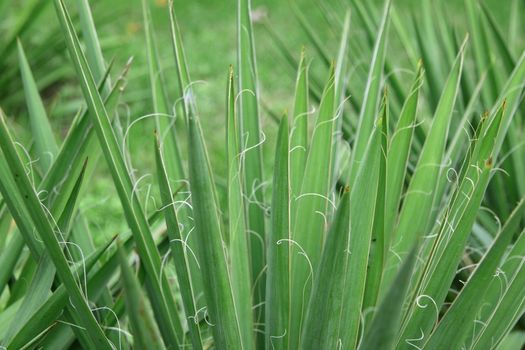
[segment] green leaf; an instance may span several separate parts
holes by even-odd
[[[335,120],[335,94],[334,71],[332,66],[324,91],[314,131],[311,140],[301,188],[301,194],[295,198],[296,209],[292,216],[292,239],[294,243],[292,250],[291,285],[290,348],[298,348],[299,340],[305,309],[308,302],[311,289],[312,269],[319,263],[326,224],[325,218],[329,211],[331,180],[332,162],[332,142]]]
[[[247,208],[247,226],[250,233],[249,241],[250,245],[251,269],[252,284],[254,289],[254,304],[258,305],[264,301],[265,285],[264,267],[265,247],[265,212],[263,208],[264,199],[262,186],[263,178],[261,136],[259,108],[259,99],[255,50],[251,19],[251,0],[237,0],[237,67],[239,95],[237,99],[239,118],[239,128],[241,144],[241,151],[243,155],[243,173],[244,195],[251,200],[246,202]],[[256,322],[264,320],[264,307],[256,310]],[[261,344],[265,340],[261,335]]]
[[[184,112],[188,128],[189,174],[190,185],[192,196],[195,231],[193,235],[196,245],[196,249],[203,279],[203,289],[206,301],[206,311],[213,325],[212,332],[215,344],[220,348],[242,348],[244,339],[234,305],[235,305],[226,257],[223,247],[223,240],[214,183],[200,125],[198,119],[194,94],[191,87],[179,29],[175,17],[172,4],[170,14],[172,34],[172,41],[181,92],[183,93]]]
[[[4,250],[7,240],[8,236],[11,230],[11,226],[10,224],[12,220],[11,216],[10,216],[4,201],[3,198],[0,202],[0,250]],[[3,290],[0,286],[0,291]]]
[[[302,345],[307,349],[317,349],[321,347],[334,348],[338,346],[345,348],[354,348],[358,342],[358,334],[364,297],[367,272],[379,179],[381,150],[381,119],[370,136],[368,146],[353,187],[348,198],[343,198],[333,223],[337,228],[330,232],[327,237],[320,264],[313,277],[314,287],[308,308],[305,326],[303,330]]]
[[[29,285],[29,281],[33,280],[35,273],[37,269],[37,262],[28,254],[24,254],[21,250],[19,253],[18,259],[22,265],[19,272],[18,276],[16,276],[16,265],[12,273],[12,279],[16,279],[9,287],[9,299],[5,305],[9,305],[21,298],[22,298],[28,293]]]
[[[25,171],[24,165],[18,156],[12,140],[5,123],[5,117],[2,111],[0,111],[0,147],[2,148],[3,154],[10,168],[10,172],[14,178],[17,188],[12,190],[19,191],[22,195],[24,199],[24,204],[32,220],[37,228],[40,237],[57,270],[57,274],[69,293],[73,304],[77,312],[82,323],[94,344],[104,349],[112,349],[100,326],[94,317],[88,304],[78,285],[76,280],[69,267],[59,242],[54,232],[54,227],[47,216],[41,204],[37,194],[30,181]]]
[[[53,326],[67,304],[69,300],[69,296],[64,285],[60,285],[46,301],[43,305],[36,310],[31,317],[11,340],[7,347],[17,349],[26,346],[36,340],[45,333],[49,328]],[[87,283],[88,297],[91,300],[96,300],[99,293],[106,288],[106,285],[114,274],[118,263],[116,254],[114,254],[96,271],[88,277],[88,285]],[[100,260],[101,256],[111,245],[114,240],[114,237],[87,257],[84,264],[75,265],[73,272],[78,278],[83,279],[85,273],[90,272]],[[131,240],[126,241],[131,243]]]
[[[83,93],[87,103],[96,133],[118,193],[124,212],[127,221],[137,245],[137,249],[146,272],[146,283],[149,297],[165,343],[177,349],[182,338],[182,329],[169,284],[166,277],[161,268],[161,260],[153,240],[152,235],[138,198],[133,191],[134,187],[119,147],[106,110],[95,85],[84,55],[81,49],[69,16],[62,0],[55,0],[55,7],[66,38],[66,42],[78,75]]]
[[[509,350],[522,349],[525,344],[525,332],[521,331],[516,331],[509,333],[502,341],[497,349],[500,350]]]
[[[266,331],[266,349],[288,349],[288,333],[290,286],[290,207],[290,162],[288,126],[288,118],[286,114],[281,120],[278,134],[275,158],[275,164],[273,180],[273,194],[271,212],[271,224],[268,243],[267,260],[268,268],[267,272],[266,299]]]
[[[7,344],[3,341],[4,335],[15,319],[16,315],[21,303],[23,302],[21,298],[12,304],[4,308],[0,314],[0,340],[2,340],[0,344],[4,345]]]
[[[56,158],[48,172],[46,173],[39,186],[39,191],[47,191],[48,195],[45,199],[45,204],[51,207],[59,213],[63,209],[68,197],[61,194],[70,192],[75,180],[80,173],[86,158],[90,157],[91,163],[95,163],[97,158],[98,148],[90,116],[87,110],[83,110],[73,122],[70,130],[64,141]],[[129,61],[121,75],[117,80],[105,102],[108,111],[114,111],[117,107],[120,95],[124,89],[126,76],[130,66]],[[101,91],[107,75],[109,75],[110,68],[107,69],[105,77],[99,84],[98,89]],[[89,169],[85,172],[89,175]]]
[[[354,93],[350,91],[350,87],[342,83],[346,80],[342,77],[346,70],[347,49],[349,44],[350,10],[346,10],[345,18],[341,28],[336,29],[337,33],[342,33],[337,58],[336,76],[337,94],[336,100],[341,102],[340,98],[343,93],[347,96],[352,96],[352,102],[349,107],[354,111],[358,111],[361,107]],[[316,50],[325,66],[329,68],[332,63],[331,55],[316,32],[316,28],[312,24],[308,23],[303,10],[292,1],[292,10],[308,39]],[[310,87],[312,95],[317,102],[320,102],[319,90],[322,90],[322,85],[317,78],[311,75],[312,86]],[[275,41],[279,44],[280,39],[276,35],[272,29],[268,28]],[[293,66],[295,69],[298,65],[295,62]]]
[[[51,288],[55,275],[56,270],[49,255],[45,254],[39,260],[37,270],[29,288],[25,295],[24,300],[17,312],[17,318],[18,322],[13,322],[5,338],[7,342],[18,332],[20,328],[44,302],[47,298]],[[62,213],[57,223],[57,227],[63,240],[67,239],[70,229],[71,221],[73,217],[86,167],[86,161],[81,173],[70,195],[64,211]],[[75,246],[68,247],[65,249],[70,259],[71,253]]]
[[[351,122],[349,119],[349,113],[345,113],[345,106],[347,99],[353,96],[346,88],[348,84],[347,83],[346,73],[348,69],[348,52],[350,29],[350,11],[348,10],[345,17],[334,70],[335,98],[336,114],[336,121],[334,126],[334,130],[332,159],[332,170],[333,182],[336,183],[341,175],[348,167],[347,158],[348,154],[343,153],[349,149],[346,144],[348,137]]]
[[[305,49],[301,50],[301,58],[298,69],[295,88],[293,125],[290,137],[290,180],[291,194],[292,198],[296,198],[300,193],[302,181],[302,175],[305,169],[308,152],[308,119],[309,111],[308,88],[309,84],[308,73],[308,65],[306,64]],[[291,205],[295,209],[295,200]]]
[[[0,269],[0,291],[4,290],[12,275],[16,265],[19,260],[26,241],[25,235],[18,232],[16,232],[8,242],[2,249],[2,253],[0,257],[0,266],[2,266],[2,269]],[[0,190],[3,194],[5,190],[1,188],[3,188],[2,181],[0,181]],[[0,164],[0,169],[4,169],[3,168]]]
[[[227,88],[227,108],[226,121],[227,129],[226,142],[228,169],[228,192],[229,236],[229,258],[231,269],[231,279],[233,296],[238,319],[243,321],[240,325],[244,349],[254,348],[253,329],[253,323],[250,264],[248,247],[249,237],[245,221],[245,209],[242,191],[243,187],[241,155],[238,143],[239,136],[238,129],[239,124],[235,106],[234,74],[233,67],[230,66]]]
[[[173,116],[170,110],[165,88],[164,78],[160,64],[157,51],[157,46],[149,6],[147,0],[142,0],[143,16],[143,20],[145,31],[147,52],[148,64],[148,70],[151,92],[151,96],[153,103],[153,111],[156,115],[156,124],[157,130],[161,138],[163,145],[162,153],[166,168],[170,181],[176,182],[185,178],[182,167],[180,154],[174,127],[172,121],[168,118]]]
[[[365,6],[369,4],[353,0],[352,2],[358,15],[363,21],[365,33],[367,37],[369,45],[375,48],[375,43],[377,32],[378,34],[381,29],[380,25],[384,22],[381,21],[379,25],[375,23],[376,21],[371,18],[379,18],[378,14],[374,11],[373,12],[370,5],[366,10]],[[405,97],[399,77],[395,73],[395,69],[392,68],[393,63],[388,57],[384,57],[384,69],[385,73],[388,77],[388,82],[395,98],[400,104],[404,101]],[[395,20],[393,7],[388,14],[389,19]],[[418,59],[415,59],[410,62],[414,62]]]
[[[509,218],[490,248],[485,254],[451,306],[441,320],[426,343],[425,348],[432,349],[440,349],[444,347],[453,348],[461,346],[463,341],[468,335],[472,324],[476,318],[483,299],[484,294],[487,290],[487,286],[495,276],[496,270],[512,239],[525,213],[525,199],[522,199]]]
[[[496,72],[496,66],[490,56],[488,40],[487,40],[485,28],[481,20],[480,12],[476,5],[479,2],[471,0],[467,0],[466,5],[467,13],[470,27],[470,31],[472,35],[472,44],[474,56],[474,61],[476,65],[478,76],[482,76],[483,72],[487,71],[487,84],[484,85],[482,92],[482,101],[485,108],[492,105],[497,97],[497,92],[500,86]]]
[[[381,280],[384,267],[385,258],[388,252],[385,241],[385,223],[386,173],[387,151],[387,144],[389,124],[389,107],[387,90],[385,90],[381,107],[378,123],[381,127],[380,135],[381,149],[379,176],[374,218],[371,240],[369,251],[368,266],[363,304],[362,309],[366,310],[372,307],[375,307],[379,293]]]
[[[368,139],[374,126],[374,121],[377,115],[377,111],[382,81],[382,75],[386,51],[389,22],[389,16],[391,1],[387,0],[385,4],[371,60],[370,68],[367,79],[364,96],[363,105],[360,111],[358,125],[352,150],[352,154],[350,166],[350,174],[349,183],[353,184],[360,167],[359,165],[363,158],[368,143]]]
[[[169,4],[171,39],[176,68],[177,70],[177,76],[179,84],[180,96],[183,102],[182,105],[185,118],[187,119],[190,112],[189,109],[193,109],[193,114],[196,110],[194,96],[192,90],[190,77],[187,65],[184,49],[182,42],[182,37],[176,17],[173,0]]]
[[[371,248],[375,215],[376,211],[379,182],[383,152],[381,148],[384,142],[382,142],[383,124],[388,122],[382,115],[377,121],[376,125],[369,137],[369,142],[363,159],[359,166],[359,170],[352,188],[350,199],[350,234],[346,272],[348,277],[344,297],[345,303],[342,315],[341,334],[343,347],[355,347],[358,341],[358,335],[365,296],[365,288]]]
[[[157,171],[159,182],[159,187],[162,203],[162,210],[165,216],[168,234],[170,241],[171,254],[174,261],[176,271],[185,313],[192,343],[194,349],[202,349],[202,340],[198,324],[192,317],[197,314],[194,289],[192,285],[191,272],[189,269],[188,260],[192,257],[187,254],[191,253],[184,238],[181,234],[177,212],[174,201],[173,192],[169,182],[160,147],[159,141],[157,138],[155,148]]]
[[[364,350],[387,349],[392,349],[395,343],[397,332],[401,324],[404,302],[408,291],[413,268],[416,258],[417,249],[415,246],[409,254],[399,271],[394,283],[382,301],[379,307],[375,312],[371,325],[367,328],[366,333],[359,348]]]
[[[450,159],[450,167],[455,168],[460,166],[466,151],[468,150],[470,134],[465,132],[465,128],[475,122],[473,120],[476,116],[475,110],[478,106],[481,90],[484,84],[486,75],[484,74],[473,90],[468,104],[465,108],[461,120],[455,124],[455,130],[453,133],[448,144],[444,159]],[[435,199],[436,203],[440,203],[439,199],[442,199],[445,192],[450,189],[450,183],[448,180],[447,176],[441,176],[438,181],[438,187],[436,191]]]
[[[479,2],[484,17],[489,25],[488,28],[494,39],[495,44],[497,53],[502,56],[502,60],[507,72],[507,73],[511,73],[514,68],[516,64],[515,60],[507,42],[505,39],[492,14],[485,4],[483,2]],[[509,42],[512,43],[512,41]]]
[[[434,18],[434,4],[430,1],[426,0],[421,2],[421,12],[426,20],[416,21],[423,18],[413,15],[413,29],[415,33],[426,73],[426,78],[429,88],[429,93],[427,98],[429,102],[430,108],[434,110],[438,108],[439,100],[443,90],[442,88],[448,67],[443,67],[444,62],[438,59],[441,55],[441,50],[438,45],[439,43],[439,35],[445,35],[435,30],[436,26]]]
[[[94,80],[98,81],[102,80],[106,70],[106,65],[102,53],[101,47],[95,26],[88,0],[77,0],[78,11],[83,38],[86,45],[86,58],[93,75]],[[110,89],[111,81],[107,78],[103,84],[102,95],[105,96],[109,95]]]
[[[416,115],[420,91],[424,73],[421,62],[420,61],[414,81],[402,109],[388,146],[388,151],[386,177],[385,220],[385,248],[388,253],[393,231],[396,225],[399,206],[408,164],[411,147],[412,139],[417,120]]]
[[[492,309],[488,318],[483,320],[485,327],[483,327],[474,340],[471,345],[471,349],[478,350],[486,348],[486,344],[493,344],[497,345],[514,326],[522,315],[525,309],[525,293],[523,289],[525,278],[524,259],[516,259],[516,255],[509,255],[517,260],[516,273],[507,278],[506,288],[498,297],[496,304],[496,308]],[[525,241],[525,229],[520,234],[520,252],[523,252],[523,241]],[[514,249],[510,253],[516,253]],[[497,281],[498,284],[502,282]]]
[[[190,115],[188,119],[189,176],[195,225],[195,235],[198,246],[199,258],[203,279],[205,297],[207,304],[207,312],[211,321],[214,341],[217,348],[234,349],[243,347],[240,325],[236,313],[232,288],[225,253],[223,247],[223,240],[219,214],[216,202],[215,187],[200,125],[196,115]]]
[[[520,317],[522,313],[525,297],[522,289],[520,290],[518,286],[523,280],[523,261],[520,257],[525,255],[525,235],[523,229],[518,235],[514,243],[499,266],[497,272],[492,280],[485,287],[486,290],[483,298],[479,303],[484,306],[479,311],[477,319],[487,326],[481,328],[472,326],[472,335],[471,344],[477,343],[473,347],[481,348],[483,345],[479,339],[499,340],[510,330]],[[518,219],[512,215],[507,222]],[[520,204],[522,210],[524,204]],[[523,219],[523,212],[521,216]]]
[[[400,339],[418,339],[422,333],[426,340],[438,316],[436,314],[444,301],[456,272],[457,268],[489,181],[495,157],[494,146],[503,121],[504,104],[490,120],[481,125],[480,132],[471,155],[467,160],[459,177],[459,184],[452,196],[446,213],[441,219],[440,231],[435,239],[427,238],[427,243],[431,248],[431,252],[426,259],[423,276],[412,301],[407,323]]]
[[[495,153],[498,153],[501,148],[510,126],[511,122],[515,119],[513,117],[521,103],[521,96],[523,89],[523,82],[525,79],[525,51],[516,64],[511,74],[501,90],[496,103],[493,107],[492,113],[506,100],[508,117],[504,122],[502,126],[502,131],[498,136],[495,148]]]
[[[11,174],[11,169],[9,163],[3,155],[0,159],[0,172],[2,175],[0,178],[0,191],[8,209],[17,225],[19,232],[22,236],[25,243],[29,249],[35,261],[39,260],[43,253],[43,247],[41,242],[34,237],[33,228],[33,222],[24,203],[23,195],[17,189],[17,185],[14,178]],[[15,253],[21,247],[22,241],[14,241],[13,245],[9,245]],[[6,283],[12,272],[2,274],[2,284]],[[6,259],[16,263],[16,256],[11,256],[5,255]],[[3,111],[0,108],[0,113],[3,123],[5,123]]]
[[[392,238],[392,246],[396,254],[391,254],[387,266],[395,266],[399,267],[398,256],[402,259],[419,239],[426,234],[435,193],[436,185],[441,174],[444,160],[445,147],[451,118],[458,93],[460,79],[463,65],[464,49],[462,48],[457,57],[441,96],[438,106],[434,114],[432,126],[419,156],[418,162],[408,188],[404,195],[404,199],[399,216],[398,223]],[[384,288],[389,288],[390,282],[387,274],[386,280],[383,284]],[[392,276],[397,268],[388,275]],[[419,215],[414,215],[415,211]]]
[[[27,104],[28,108],[35,147],[38,156],[39,156],[42,169],[47,172],[59,150],[55,140],[46,112],[24,52],[21,42],[18,40],[18,49],[19,61]]]
[[[347,304],[344,299],[345,295],[343,288],[348,275],[347,266],[350,231],[350,194],[346,191],[342,197],[327,237],[320,263],[316,272],[319,277],[315,279],[312,295],[306,314],[306,318],[301,340],[304,349],[316,349],[320,347],[332,347],[337,345],[342,335],[340,332],[345,332],[340,325],[343,321],[341,309]]]
[[[175,60],[175,67],[177,71],[177,75],[180,93],[178,97],[182,102],[182,108],[183,118],[186,122],[190,114],[197,114],[197,108],[185,56],[181,35],[172,1],[169,1],[169,11],[172,47]],[[182,229],[187,228],[181,234],[198,256],[198,244],[194,235],[190,235],[193,224],[191,217],[191,210],[185,206],[180,209],[179,222],[183,224]],[[192,283],[194,290],[194,296],[203,294],[203,284],[198,263],[195,259],[189,259],[188,261]],[[201,308],[205,306],[205,301],[202,297],[197,300],[197,309]],[[186,201],[182,193],[178,200]]]
[[[126,301],[126,307],[133,333],[133,346],[139,349],[164,349],[158,329],[151,313],[151,309],[143,295],[139,282],[128,264],[128,260],[121,247],[119,247],[117,254],[119,258],[122,280],[124,287],[124,293]]]

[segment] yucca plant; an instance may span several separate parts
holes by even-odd
[[[237,0],[237,63],[225,71],[224,142],[226,173],[214,173],[210,162],[218,150],[207,148],[198,107],[199,93],[191,77],[173,2],[167,12],[176,78],[165,74],[148,2],[141,0],[152,113],[126,124],[118,117],[118,101],[125,90],[130,61],[118,75],[104,59],[87,0],[78,0],[82,44],[64,0],[52,1],[84,100],[64,140],[56,140],[21,41],[17,41],[18,57],[33,142],[21,144],[4,112],[0,110],[0,343],[3,348],[168,349],[520,349],[525,343],[525,334],[520,319],[525,309],[524,223],[525,159],[523,148],[523,91],[525,79],[525,54],[515,57],[521,38],[515,33],[510,45],[488,9],[473,0],[467,0],[468,36],[445,20],[442,9],[424,0],[421,9],[425,19],[402,17],[387,0],[380,14],[369,2],[352,1],[348,8],[339,3],[321,4],[319,10],[340,37],[338,51],[331,53],[298,5],[291,6],[315,54],[303,50],[298,60],[267,21],[264,26],[294,71],[296,84],[289,110],[273,118],[279,125],[260,123],[269,111],[261,109],[250,0]],[[97,162],[104,162],[122,206],[121,215],[130,230],[108,237],[89,226],[90,216],[78,208],[89,185],[100,176]],[[128,148],[130,129],[150,117],[156,121],[143,146],[151,156],[153,168],[136,170]],[[401,57],[407,57],[412,66],[409,74],[395,71]],[[366,68],[354,66],[358,51],[368,55]],[[325,65],[312,70],[309,57],[317,55]],[[167,78],[177,79],[177,91],[168,90]],[[325,83],[316,75],[325,70]],[[357,29],[350,29],[357,16]],[[400,39],[387,46],[393,36]],[[396,58],[390,50],[403,53]]]

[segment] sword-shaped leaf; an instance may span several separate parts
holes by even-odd
[[[367,330],[359,349],[365,350],[386,349],[392,349],[395,342],[396,336],[402,319],[404,302],[407,294],[418,249],[414,247],[403,264],[398,273],[392,286],[385,296],[375,313],[371,324]]]
[[[195,293],[191,281],[191,272],[188,265],[188,259],[193,258],[188,254],[192,251],[187,247],[187,243],[179,230],[180,224],[178,218],[173,196],[173,192],[170,185],[166,169],[161,153],[159,141],[157,138],[155,148],[156,162],[159,181],[159,186],[162,203],[162,210],[165,216],[168,234],[170,241],[171,252],[174,262],[183,303],[193,348],[197,350],[202,348],[202,340],[198,324],[192,317],[197,314],[197,310],[195,302]]]
[[[85,297],[80,289],[74,276],[71,271],[57,236],[55,235],[54,226],[47,215],[27,174],[24,166],[16,151],[14,144],[5,122],[5,116],[0,109],[0,146],[3,152],[3,156],[9,166],[9,172],[14,179],[16,187],[10,190],[18,191],[23,197],[23,204],[37,229],[41,240],[42,240],[47,253],[51,258],[56,268],[58,277],[65,286],[77,311],[80,320],[88,333],[91,340],[102,349],[112,349],[100,326],[94,316]]]
[[[138,349],[165,349],[164,345],[161,340],[160,334],[153,318],[150,307],[147,300],[144,296],[140,285],[136,277],[128,263],[128,261],[122,247],[119,247],[117,253],[119,260],[122,279],[124,287],[124,293],[126,301],[126,307],[133,333],[133,345]]]
[[[204,290],[207,306],[207,312],[211,321],[214,341],[217,348],[234,349],[243,347],[240,322],[236,313],[232,284],[226,258],[219,214],[216,202],[215,187],[200,125],[196,115],[189,115],[188,124],[189,176],[194,215],[196,241],[198,245],[199,259],[203,278]]]
[[[273,194],[271,212],[271,224],[268,243],[267,260],[268,268],[267,272],[266,299],[266,326],[265,330],[266,336],[266,348],[280,350],[288,349],[288,333],[290,286],[290,196],[290,151],[288,129],[288,118],[286,114],[281,120],[278,135],[276,150],[273,183]]]
[[[239,123],[235,102],[234,76],[233,67],[230,67],[227,88],[227,107],[226,124],[227,128],[226,141],[228,172],[228,222],[229,258],[231,269],[231,280],[235,306],[237,311],[238,319],[243,320],[240,324],[244,348],[249,349],[254,348],[253,329],[252,297],[251,288],[251,278],[249,249],[249,234],[246,227],[244,199],[242,192],[243,188],[242,167],[240,148],[238,143],[239,137],[238,129]]]
[[[126,219],[137,245],[137,249],[146,272],[146,283],[149,297],[164,340],[168,347],[177,348],[182,340],[182,329],[171,290],[166,277],[161,268],[161,259],[153,240],[152,235],[138,198],[134,192],[134,187],[122,155],[114,132],[111,126],[107,111],[97,90],[68,13],[62,0],[55,0],[55,5],[59,19],[65,35],[67,45],[74,63],[83,93],[87,103],[96,133],[123,207]]]
[[[479,310],[482,305],[480,302],[488,289],[486,287],[494,278],[498,266],[514,236],[525,213],[525,200],[522,199],[509,218],[490,248],[485,254],[459,294],[454,302],[440,321],[438,325],[426,343],[424,348],[433,349],[439,349],[445,347],[451,348],[460,347],[467,336],[472,324],[476,318]]]
[[[291,283],[290,338],[290,348],[298,348],[300,335],[305,312],[311,290],[313,268],[319,264],[326,227],[325,219],[328,211],[332,209],[330,205],[332,170],[332,143],[335,120],[335,94],[334,71],[332,66],[324,91],[314,131],[311,140],[301,188],[301,194],[295,198],[295,212],[292,217],[292,239],[295,243],[292,249]]]
[[[419,156],[418,162],[408,188],[405,194],[403,203],[399,217],[399,221],[392,238],[392,248],[396,254],[390,254],[388,267],[395,265],[399,267],[398,255],[403,258],[417,241],[424,235],[429,224],[428,220],[431,214],[435,188],[442,171],[445,149],[449,126],[458,92],[460,79],[463,65],[464,49],[462,48],[457,57],[441,96],[438,106],[434,114],[432,126]],[[383,288],[389,288],[390,284],[388,274]],[[389,275],[391,281],[394,270]],[[418,215],[414,215],[417,211]]]
[[[456,272],[457,267],[466,244],[490,178],[494,160],[497,155],[494,151],[494,146],[503,121],[504,103],[490,120],[481,125],[479,134],[471,155],[464,164],[464,168],[460,176],[459,184],[453,194],[446,214],[441,220],[441,228],[435,240],[431,241],[431,251],[425,260],[424,274],[411,301],[409,315],[401,337],[402,341],[406,339],[417,339],[423,333],[422,344],[427,339],[438,317],[437,313],[444,301]],[[403,344],[408,347],[408,343]]]
[[[386,121],[379,119],[369,138],[369,143],[363,159],[359,167],[359,171],[350,193],[343,196],[331,230],[328,234],[320,262],[313,278],[314,282],[314,288],[307,311],[306,321],[302,335],[302,345],[305,349],[334,348],[338,347],[347,348],[356,348],[358,341],[358,334],[361,321],[361,315],[364,297],[367,272],[380,170],[381,142],[381,123]]]
[[[366,85],[363,104],[359,115],[359,119],[352,151],[349,182],[352,186],[360,167],[361,162],[368,144],[368,140],[374,127],[374,122],[377,115],[377,110],[381,93],[382,75],[386,51],[389,22],[389,14],[392,1],[388,0],[385,3],[382,17],[375,43],[368,75]]]
[[[237,67],[239,95],[237,99],[239,118],[239,129],[241,145],[241,151],[243,155],[243,176],[244,194],[250,201],[246,201],[247,211],[247,227],[250,233],[249,241],[250,245],[251,269],[252,284],[255,291],[254,296],[254,304],[258,305],[264,301],[265,285],[264,267],[265,247],[265,215],[262,183],[263,179],[261,132],[259,110],[259,98],[255,52],[255,47],[251,17],[251,0],[237,0]],[[256,313],[256,322],[264,322],[264,308],[257,308]],[[257,343],[263,344],[265,338],[261,336]]]
[[[18,49],[19,61],[26,100],[28,107],[32,132],[36,151],[40,159],[40,163],[45,172],[48,170],[58,152],[58,148],[42,101],[40,97],[39,93],[21,43],[22,42],[18,41]]]

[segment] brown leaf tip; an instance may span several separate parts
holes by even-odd
[[[491,155],[485,162],[485,166],[488,170],[489,169],[493,167],[493,159]]]

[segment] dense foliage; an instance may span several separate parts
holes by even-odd
[[[130,60],[119,72],[103,56],[88,1],[79,0],[75,17],[64,0],[52,0],[62,35],[54,50],[68,49],[67,65],[73,67],[83,98],[64,138],[57,138],[21,41],[16,39],[43,2],[33,1],[4,46],[0,66],[9,67],[8,53],[15,50],[31,129],[31,142],[21,143],[11,120],[0,109],[0,345],[8,349],[37,348],[136,349],[520,349],[525,343],[525,331],[520,319],[525,310],[525,203],[524,105],[525,53],[516,54],[522,39],[513,32],[507,36],[486,6],[474,0],[465,0],[468,34],[449,20],[441,6],[422,0],[421,17],[399,14],[388,0],[380,11],[366,1],[352,0],[348,6],[334,2],[317,8],[329,19],[326,25],[339,36],[338,51],[329,50],[296,2],[290,5],[313,55],[303,49],[299,58],[282,42],[282,35],[265,22],[268,35],[296,76],[289,112],[275,113],[271,100],[260,100],[250,0],[237,1],[237,63],[225,68],[224,173],[211,168],[217,151],[206,146],[209,137],[203,130],[198,106],[199,92],[190,76],[192,62],[187,60],[173,2],[166,8],[174,74],[167,75],[158,51],[159,42],[147,0],[142,0],[145,56],[151,112],[130,122],[118,117],[119,102],[126,93],[126,76],[132,65]],[[99,180],[98,162],[105,164],[121,205],[117,219],[125,222],[129,229],[106,240],[90,223],[91,217],[78,208],[91,184]],[[155,119],[155,128],[145,129],[141,146],[150,156],[152,168],[138,170],[133,164],[130,129],[148,119]],[[11,106],[9,85],[0,79],[0,91]],[[411,70],[396,69],[401,60],[410,61]],[[311,69],[311,56],[319,57],[319,69]]]

